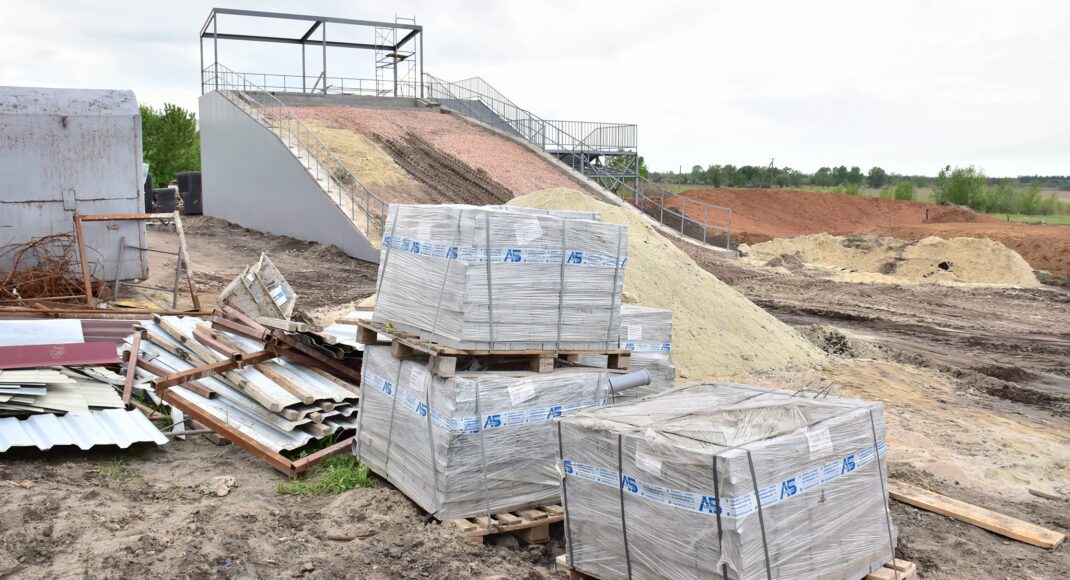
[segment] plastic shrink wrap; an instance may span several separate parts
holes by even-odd
[[[629,400],[652,394],[661,393],[674,387],[675,369],[671,357],[672,327],[672,314],[671,310],[628,304],[623,304],[621,308],[619,332],[619,347],[631,351],[629,370],[645,369],[650,373],[651,381],[649,385],[630,390],[615,397],[615,401]],[[580,357],[580,363],[601,367],[606,367],[606,357],[602,355],[584,355]]]
[[[596,213],[494,208],[457,205],[392,205],[386,221],[378,277],[378,291],[373,319],[447,346],[469,350],[605,350],[616,347],[627,246],[626,227],[580,218],[597,217]]]
[[[586,410],[558,421],[563,496],[567,519],[567,553],[573,567],[604,579],[629,578],[858,579],[893,558],[895,531],[888,514],[884,461],[885,425],[880,404],[830,398],[814,399],[804,395],[726,383],[685,386],[639,401]]]
[[[559,478],[555,469],[557,448],[555,418],[606,404],[609,393],[608,373],[591,369],[562,369],[551,373],[511,372],[461,372],[447,380],[430,374],[422,362],[397,360],[386,346],[368,346],[364,354],[360,418],[356,452],[361,461],[393,484],[417,504],[441,520],[491,514],[560,502]]]

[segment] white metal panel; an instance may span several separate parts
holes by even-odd
[[[141,121],[135,97],[131,91],[55,89],[0,87],[0,244],[19,243],[55,233],[73,232],[73,213],[137,213],[143,211]],[[145,233],[143,224],[132,222],[86,230],[86,242],[97,261],[103,259],[103,277],[110,280],[115,277],[119,235],[126,235],[131,244],[144,245]],[[122,272],[124,278],[147,277],[148,259],[134,251],[124,261]],[[11,263],[0,263],[0,269],[10,267]]]
[[[138,410],[109,409],[104,411],[72,412],[62,416],[47,414],[33,415],[26,419],[10,418],[0,419],[0,453],[14,447],[36,447],[45,451],[55,446],[74,445],[85,451],[97,445],[116,445],[123,449],[140,442],[155,442],[158,446],[167,443],[166,437]]]
[[[349,255],[367,261],[378,262],[379,253],[312,178],[304,167],[274,134],[218,93],[212,92],[200,97],[201,154],[204,213],[253,229],[336,246]]]

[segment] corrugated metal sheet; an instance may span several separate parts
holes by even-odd
[[[57,446],[72,445],[84,450],[100,445],[115,445],[124,449],[137,442],[154,442],[159,445],[167,443],[167,438],[138,410],[109,409],[102,411],[72,412],[62,416],[49,414],[35,415],[23,420],[12,418],[0,419],[0,453],[14,447],[36,447],[42,450],[47,450]]]
[[[111,364],[119,362],[118,353],[115,345],[111,343],[70,343],[68,344],[40,344],[21,346],[8,346],[0,347],[0,369],[11,369],[41,367],[60,365],[82,365]]]

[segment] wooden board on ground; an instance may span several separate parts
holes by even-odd
[[[389,344],[393,355],[400,359],[411,359],[419,354],[429,356],[428,367],[432,373],[442,377],[449,377],[455,374],[458,360],[474,358],[490,359],[491,364],[498,361],[524,361],[530,371],[542,373],[554,371],[556,359],[573,360],[580,355],[607,355],[607,369],[616,370],[628,370],[631,352],[626,349],[598,350],[478,350],[464,350],[442,345],[370,320],[342,319],[336,323],[358,326],[357,341],[366,345]],[[377,339],[380,334],[389,338],[385,343]]]
[[[550,526],[562,522],[564,518],[564,509],[556,504],[542,507],[518,510],[492,515],[489,526],[487,516],[447,520],[443,524],[452,526],[469,540],[482,543],[485,537],[507,533],[512,533],[528,543],[546,543],[550,537]]]
[[[916,564],[905,560],[896,559],[887,563],[881,568],[865,576],[864,580],[918,580]],[[570,580],[583,580],[590,579],[601,580],[598,576],[586,573],[571,567],[566,553],[556,557],[555,566],[556,571]]]
[[[889,495],[892,499],[964,522],[1013,539],[1046,549],[1053,549],[1065,541],[1065,535],[1028,522],[945,496],[905,483],[894,481],[889,483]]]

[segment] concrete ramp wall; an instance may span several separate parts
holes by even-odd
[[[379,251],[356,227],[313,178],[302,164],[277,136],[219,93],[211,92],[199,97],[204,214],[223,219],[252,229],[336,246],[352,257],[377,263]]]

